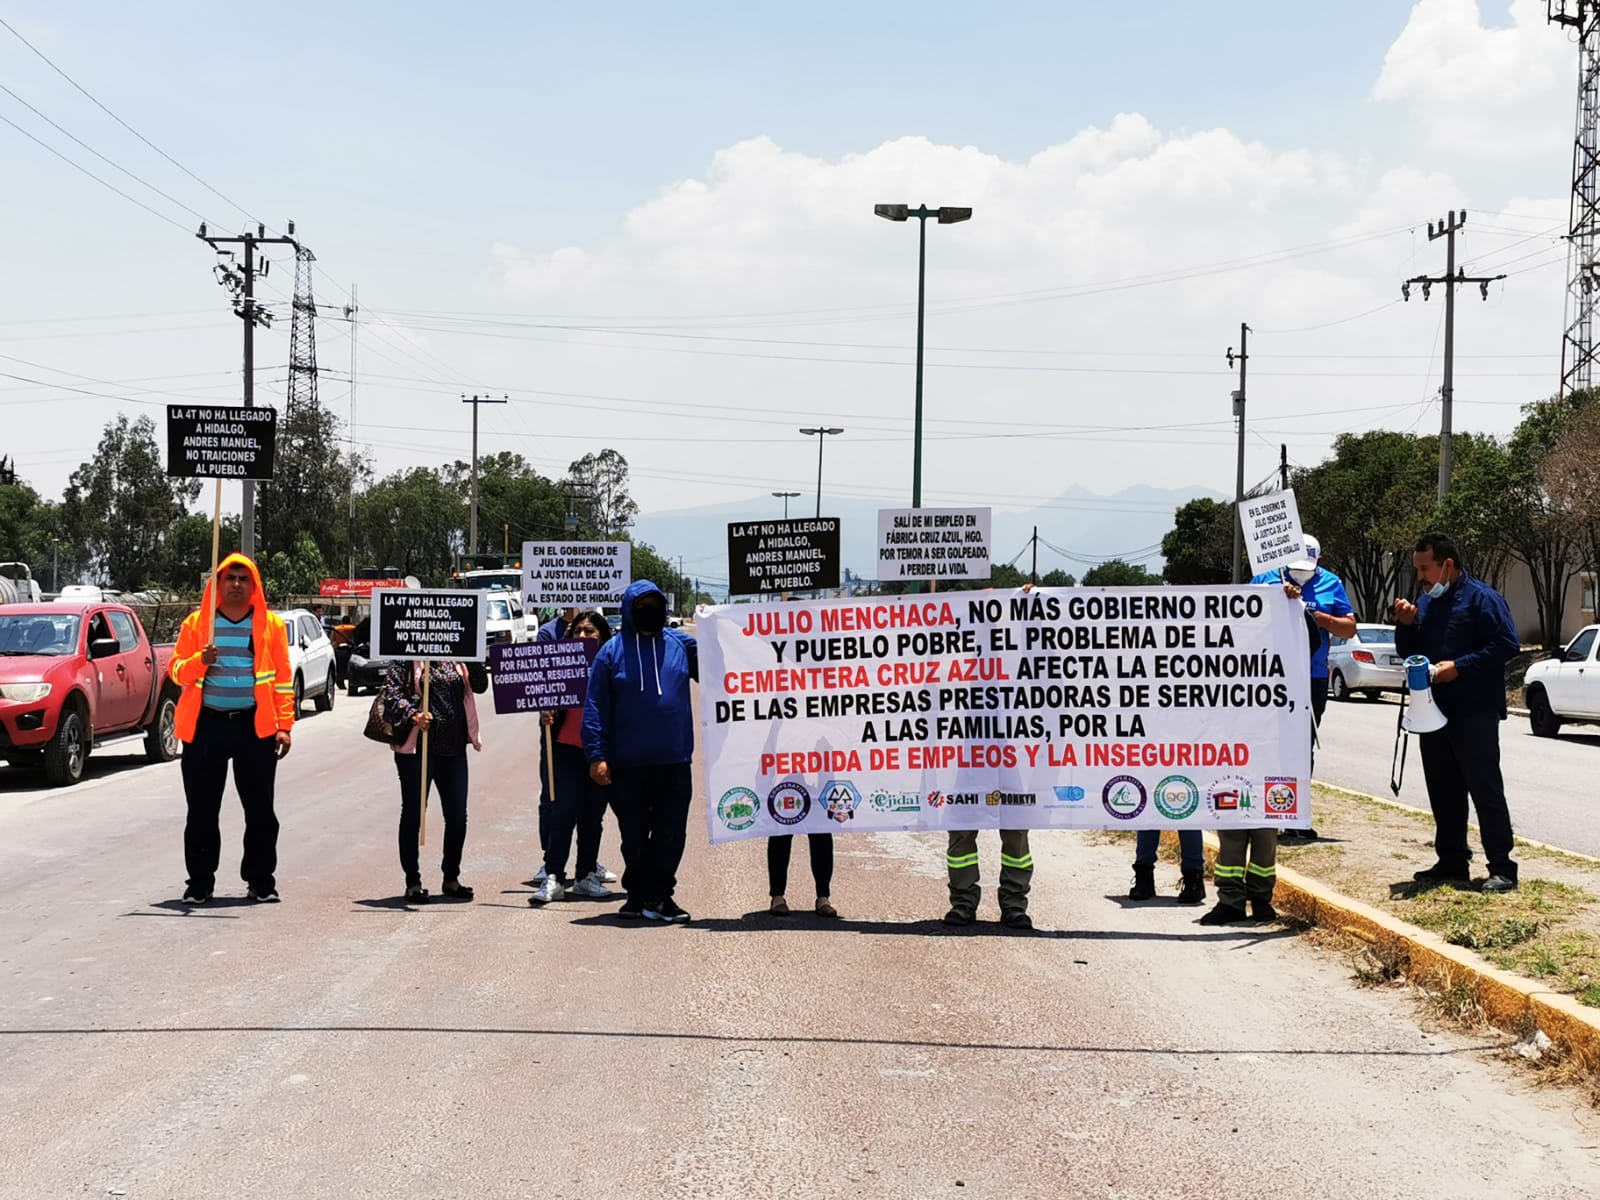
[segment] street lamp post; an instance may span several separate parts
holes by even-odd
[[[932,217],[940,224],[953,224],[970,220],[972,213],[971,207],[943,207],[931,209],[924,205],[912,210],[906,204],[878,204],[873,207],[876,216],[901,223],[914,216],[919,222],[919,242],[914,437],[912,508],[921,506],[922,412],[925,300],[926,220]]]
[[[798,497],[802,494],[797,491],[773,491],[771,495],[778,498],[782,498],[784,502],[784,518],[788,520],[788,503],[789,499]]]
[[[816,511],[816,516],[820,519],[823,460],[823,447],[825,443],[826,436],[843,434],[844,429],[839,427],[813,427],[811,428],[802,428],[798,431],[807,436],[817,436],[819,440],[818,473]]]

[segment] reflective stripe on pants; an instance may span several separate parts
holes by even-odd
[[[947,861],[951,907],[970,915],[976,915],[981,896],[977,830],[958,830],[949,832]],[[1000,830],[1001,862],[998,893],[1002,913],[1026,912],[1034,861],[1029,848],[1028,830]]]
[[[1219,903],[1242,908],[1247,899],[1270,902],[1275,887],[1278,832],[1275,828],[1248,830],[1228,829],[1218,830],[1219,848],[1214,868],[1214,875]]]

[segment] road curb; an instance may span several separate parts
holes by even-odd
[[[1393,962],[1408,981],[1445,989],[1470,985],[1489,1024],[1521,1038],[1538,1028],[1589,1067],[1600,1067],[1600,1012],[1552,990],[1546,985],[1494,967],[1471,952],[1367,904],[1345,897],[1319,882],[1280,865],[1273,905],[1287,915],[1355,937],[1378,950],[1384,962]],[[1215,832],[1205,831],[1207,858],[1214,858],[1217,847]]]

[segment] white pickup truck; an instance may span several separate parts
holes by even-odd
[[[1557,656],[1532,664],[1526,671],[1524,683],[1525,702],[1529,711],[1531,730],[1537,736],[1554,737],[1565,721],[1600,722],[1600,625],[1591,625],[1581,630]]]

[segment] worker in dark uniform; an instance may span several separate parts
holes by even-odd
[[[1477,814],[1489,875],[1482,889],[1491,893],[1510,892],[1518,887],[1518,867],[1511,857],[1514,839],[1500,765],[1499,724],[1507,715],[1504,669],[1521,644],[1505,600],[1495,589],[1463,571],[1458,550],[1446,534],[1425,533],[1414,546],[1413,563],[1420,584],[1429,590],[1414,604],[1398,598],[1391,609],[1398,655],[1425,655],[1432,665],[1431,692],[1439,710],[1448,720],[1443,729],[1419,735],[1420,750],[1435,827],[1436,864],[1414,876],[1420,883],[1469,883],[1471,852],[1467,838],[1469,794]]]

